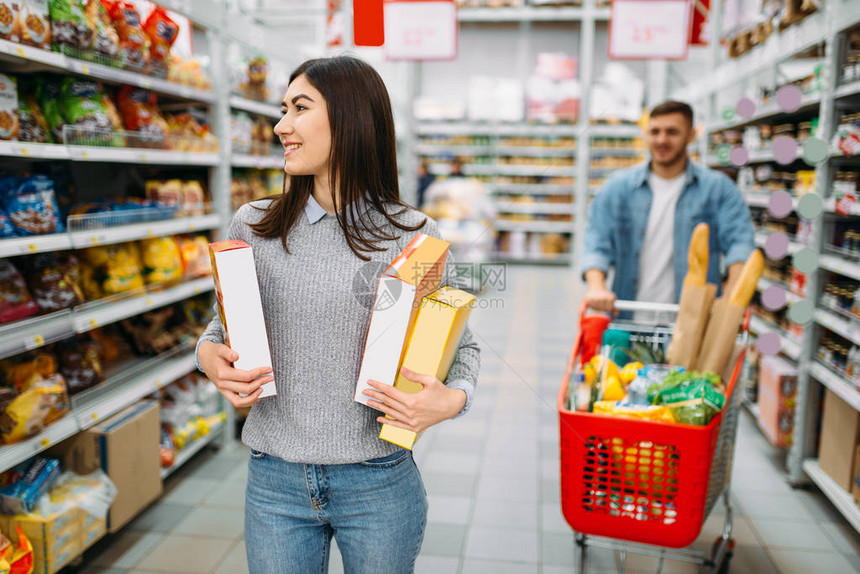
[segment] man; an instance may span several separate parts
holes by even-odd
[[[590,307],[596,310],[612,311],[616,299],[667,303],[678,302],[687,266],[688,245],[694,226],[705,221],[710,227],[708,282],[721,285],[720,253],[728,276],[722,290],[730,291],[740,275],[743,264],[754,249],[754,233],[749,211],[739,190],[725,175],[695,164],[688,159],[687,148],[696,139],[692,108],[683,102],[667,101],[657,106],[651,111],[645,135],[651,158],[649,163],[616,172],[604,185],[594,199],[587,222],[581,268],[588,288],[586,298]],[[614,268],[613,290],[607,288],[607,277],[610,267]]]

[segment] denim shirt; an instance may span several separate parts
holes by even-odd
[[[583,274],[590,269],[598,269],[608,274],[610,267],[614,267],[615,273],[612,290],[620,300],[635,300],[638,287],[640,254],[647,227],[653,195],[648,183],[649,163],[614,173],[595,197],[590,209],[585,233],[581,269]],[[683,280],[687,272],[687,258],[688,246],[694,227],[702,221],[710,226],[708,282],[721,287],[720,259],[716,254],[722,254],[725,268],[734,263],[745,261],[755,248],[753,227],[749,210],[739,189],[723,174],[687,161],[686,180],[676,206],[673,240],[673,252],[675,287],[675,301],[679,300]]]

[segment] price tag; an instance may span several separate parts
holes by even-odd
[[[144,79],[142,83],[142,87],[146,89],[150,89],[151,87],[151,83],[149,79]]]
[[[90,318],[89,321],[90,328],[94,329],[98,327],[98,324],[95,318]]]
[[[99,417],[98,413],[94,412],[90,414],[92,421],[98,421]]]
[[[141,154],[140,157],[140,161],[143,163],[147,163],[147,158],[146,154]]]
[[[30,155],[30,149],[24,146],[19,147],[20,155],[23,157],[29,157]]]
[[[98,237],[96,236],[92,236],[91,241],[91,242],[93,246],[97,246],[99,243]]]
[[[82,151],[84,152],[81,152],[81,158],[85,160],[89,159],[88,158],[88,154],[86,151]]]
[[[154,237],[154,232],[152,229],[148,229],[146,233],[147,237]]]
[[[154,304],[153,299],[152,301],[151,297],[146,297],[146,304],[148,307],[152,307]]]
[[[195,227],[194,223],[189,223],[189,227],[188,225],[189,231],[193,232],[195,231]]]
[[[667,59],[685,59],[687,55],[690,26],[690,3],[685,0],[613,0],[611,10],[608,53],[611,59],[626,60]]]
[[[81,68],[81,72],[88,75],[90,72],[90,70],[88,66],[86,65],[82,65]]]
[[[18,46],[16,48],[16,53],[18,57],[22,58],[26,58],[26,52],[22,47]]]
[[[156,385],[158,389],[164,388],[161,380],[160,379],[156,379],[155,382]]]
[[[202,293],[202,291],[200,287],[199,286],[195,286],[194,289],[194,295],[198,295]]]
[[[47,448],[49,447],[51,443],[50,439],[46,437],[42,437],[39,442],[42,448]]]
[[[36,334],[36,335],[25,339],[25,349],[31,350],[43,346],[45,343],[44,336]]]
[[[38,252],[38,248],[37,244],[33,243],[29,243],[27,246],[29,252],[32,253],[36,253]]]

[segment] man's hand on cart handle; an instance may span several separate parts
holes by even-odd
[[[588,290],[585,297],[586,304],[590,308],[597,311],[614,312],[615,308],[616,295],[606,285],[606,275],[603,271],[596,269],[588,269],[584,275]]]

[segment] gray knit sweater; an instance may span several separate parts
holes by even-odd
[[[254,449],[294,462],[317,464],[353,463],[390,454],[400,448],[377,437],[382,425],[375,420],[382,413],[353,400],[378,278],[385,266],[392,261],[417,233],[391,227],[388,231],[400,239],[384,244],[386,251],[370,253],[371,262],[363,262],[351,250],[334,215],[326,214],[312,197],[288,238],[289,254],[284,251],[280,239],[260,239],[247,225],[259,221],[264,213],[253,206],[267,207],[269,199],[242,206],[235,214],[226,239],[244,239],[253,249],[278,395],[262,399],[253,406],[242,433],[242,442]],[[450,387],[464,390],[468,396],[462,415],[471,404],[480,365],[480,350],[467,326],[454,363],[445,382]],[[426,218],[428,222],[420,232],[440,238],[435,221],[412,209],[397,217],[400,222],[413,226]],[[199,341],[224,342],[222,325],[217,314]],[[442,283],[456,287],[450,254]],[[368,213],[380,226],[387,221],[371,207]]]

